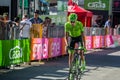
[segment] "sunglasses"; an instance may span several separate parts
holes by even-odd
[[[75,21],[71,21],[71,23],[75,23]]]

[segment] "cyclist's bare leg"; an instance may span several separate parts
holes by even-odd
[[[72,54],[74,53],[69,53],[69,58],[68,62],[69,60],[68,64],[69,62],[69,68],[73,60],[74,55]]]
[[[83,50],[82,52],[80,52],[81,61],[81,65],[84,71],[85,67],[85,63],[86,65],[85,61],[84,52]]]
[[[81,60],[84,61],[85,60],[84,56],[84,52],[82,50],[80,53]]]

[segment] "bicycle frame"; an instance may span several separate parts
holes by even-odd
[[[81,65],[81,61],[80,54],[82,51],[80,51],[85,49],[79,49],[79,46],[77,46],[76,48],[75,46],[74,53],[74,57],[70,67],[69,72],[68,80],[80,80],[81,78],[82,73],[80,65]]]

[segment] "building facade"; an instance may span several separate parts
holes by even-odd
[[[93,14],[92,23],[94,27],[96,25],[96,22],[97,20],[101,21],[99,22],[101,24],[100,27],[104,27],[104,24],[106,20],[108,19],[108,16],[109,16],[109,6],[111,5],[109,4],[109,0],[84,0],[84,8],[93,12],[94,15]],[[101,23],[100,22],[101,22]]]
[[[120,24],[120,0],[84,0],[84,8],[93,12],[94,16],[93,17],[93,21],[92,21],[94,25],[94,21],[96,20],[97,16],[101,16],[103,21],[102,20],[103,24],[102,23],[103,27],[106,20],[107,20],[110,15],[112,19],[112,26],[114,29],[115,25],[116,25]]]
[[[120,0],[113,0],[113,5],[112,9],[113,17],[113,25],[119,25],[120,23]]]

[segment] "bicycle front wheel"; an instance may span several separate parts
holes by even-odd
[[[68,80],[77,80],[75,79],[76,77],[76,66],[75,59],[74,59],[69,69],[69,71]]]
[[[75,61],[76,65],[76,76],[75,74],[76,78],[75,80],[80,80],[81,78],[82,73],[81,68],[81,60],[80,56],[77,56]]]

